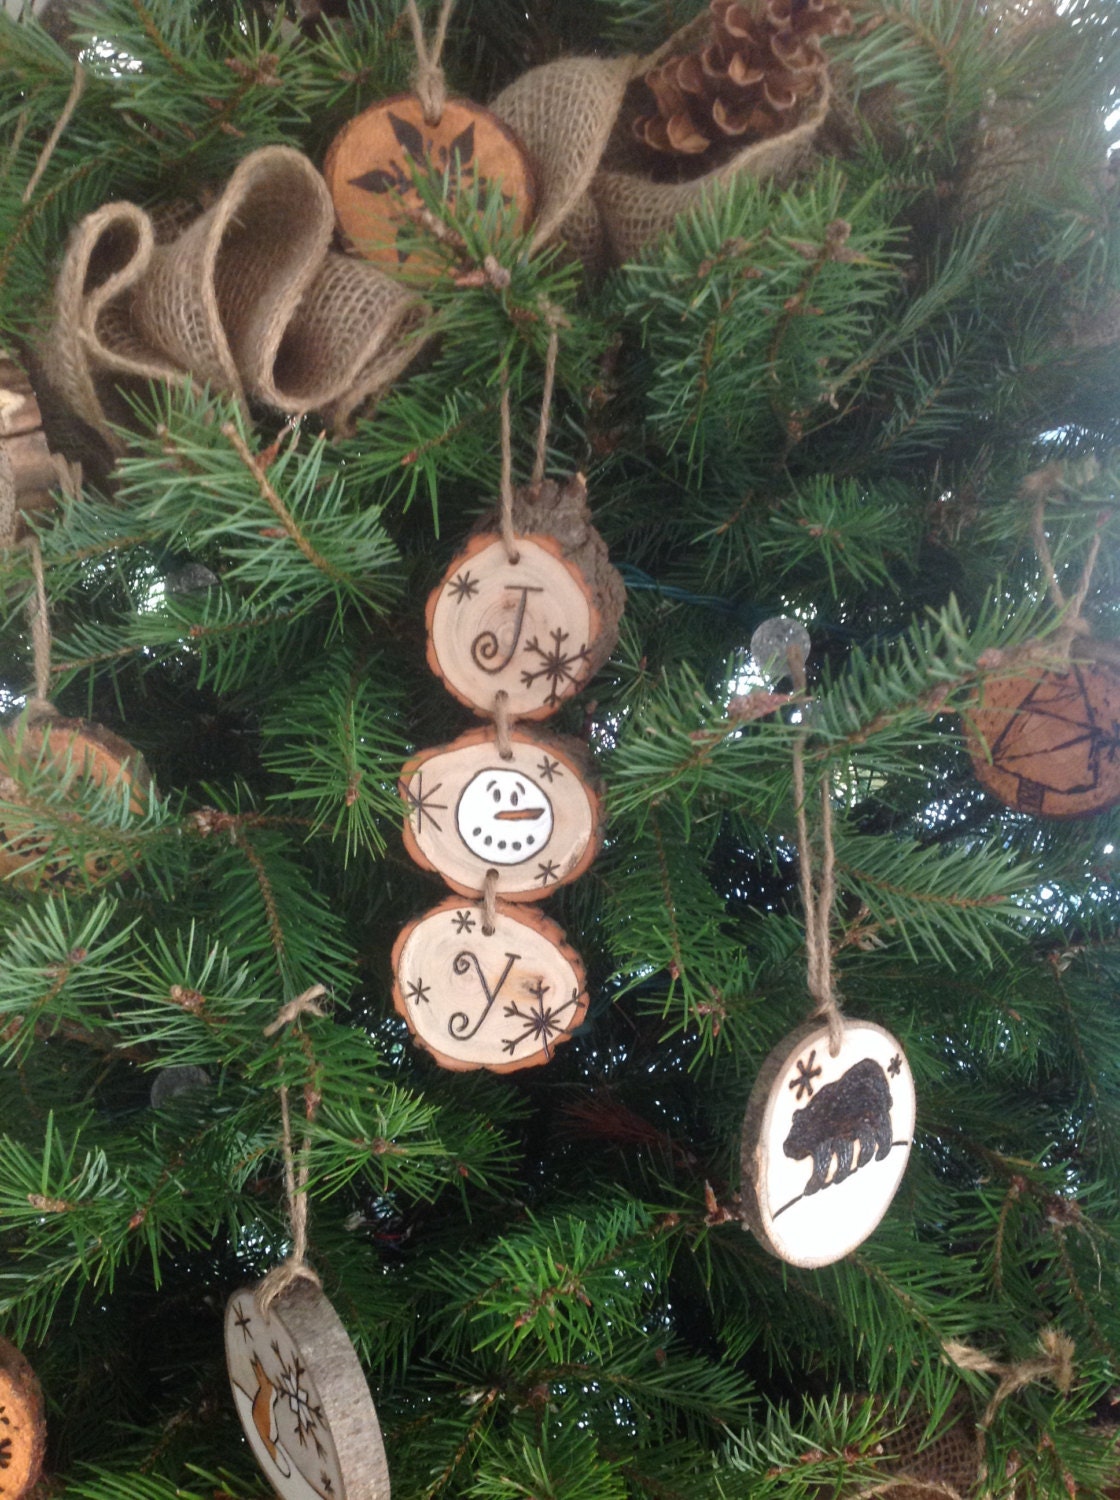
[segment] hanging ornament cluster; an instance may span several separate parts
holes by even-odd
[[[821,787],[820,868],[817,874],[806,808],[804,755],[807,727],[794,739],[793,774],[800,881],[805,916],[808,981],[815,1017],[779,1042],[764,1062],[748,1102],[741,1145],[741,1201],[744,1223],[767,1250],[791,1264],[812,1269],[836,1262],[866,1239],[886,1212],[905,1171],[914,1130],[916,1107],[913,1079],[901,1044],[881,1026],[842,1014],[833,976],[830,930],[835,888],[830,790],[826,780]],[[776,680],[790,675],[799,694],[805,694],[808,635],[798,621],[782,617],[760,625],[751,642],[760,671]]]
[[[427,656],[433,672],[459,701],[489,722],[446,745],[422,751],[403,767],[399,787],[407,808],[404,845],[417,864],[440,875],[462,899],[448,899],[405,927],[393,948],[394,1002],[419,1043],[445,1068],[508,1071],[544,1063],[582,1021],[588,1003],[583,966],[558,926],[531,905],[585,872],[602,843],[602,809],[586,751],[580,742],[543,734],[516,722],[547,719],[584,686],[614,648],[624,600],[623,586],[589,517],[585,483],[580,475],[559,483],[542,479],[547,419],[547,395],[534,481],[514,492],[508,478],[508,420],[503,421],[503,498],[500,526],[485,522],[447,568],[427,603]],[[546,392],[556,356],[554,333]]]
[[[292,1253],[256,1286],[236,1291],[227,1304],[224,1335],[227,1369],[240,1422],[260,1468],[282,1500],[390,1500],[390,1479],[380,1426],[363,1371],[351,1341],[307,1261],[309,1136],[305,1136],[296,1164],[287,1086],[280,1087],[285,1186],[292,1239]],[[316,1002],[326,991],[316,984],[283,1008],[264,1034],[283,1032],[303,1014],[324,1015]],[[305,1091],[307,1121],[309,1130],[317,1107],[317,1094]]]
[[[52,490],[64,477],[69,483],[73,478],[69,467],[59,455],[52,453],[44,432],[41,411],[30,381],[21,365],[0,348],[0,517],[12,506],[22,514],[49,510],[53,504]],[[12,528],[0,518],[0,531],[6,536]]]
[[[1016,811],[1057,820],[1091,816],[1120,801],[1120,673],[1107,658],[1107,647],[1092,642],[1081,611],[1088,594],[1101,542],[1099,529],[1092,542],[1075,592],[1068,600],[1058,580],[1046,535],[1044,509],[1050,470],[1032,477],[1036,491],[1032,528],[1035,547],[1053,603],[1063,621],[1051,639],[1029,643],[1013,653],[986,653],[988,671],[965,716],[965,738],[977,779],[985,789]]]
[[[22,1500],[32,1492],[41,1474],[45,1452],[46,1424],[43,1395],[33,1369],[22,1353],[6,1339],[0,1338],[0,1495],[5,1500]]]

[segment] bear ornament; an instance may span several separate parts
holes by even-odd
[[[769,1251],[792,1264],[811,1268],[829,1264],[850,1252],[874,1230],[888,1207],[905,1169],[914,1130],[915,1102],[913,1080],[901,1046],[892,1035],[873,1023],[845,1019],[843,1040],[837,1057],[830,1054],[828,1027],[815,1021],[788,1036],[767,1058],[750,1097],[743,1132],[741,1194],[745,1224]]]

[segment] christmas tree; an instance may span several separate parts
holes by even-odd
[[[1120,14],[1109,0],[557,0],[402,9],[394,0],[104,0],[80,6],[9,2],[0,23],[0,513],[4,593],[0,937],[0,1309],[45,1392],[47,1448],[36,1496],[161,1500],[270,1495],[227,1381],[222,1322],[230,1295],[293,1258],[313,1268],[356,1350],[379,1416],[396,1500],[581,1500],[1099,1494],[1117,1479],[1115,1396],[1120,1354],[1120,1030],[1116,876],[1120,751],[1120,186],[1108,155],[1120,88]],[[520,675],[552,686],[543,721],[471,711],[433,671],[425,606],[480,524],[491,531],[580,488],[627,592],[617,643],[592,673],[535,637]],[[418,804],[401,768],[481,727],[482,737],[551,736],[602,807],[602,845],[573,878],[504,902],[501,873],[455,886],[414,857]],[[793,1265],[759,1241],[744,1115],[767,1056],[821,1014],[839,1039],[867,1020],[896,1037],[915,1079],[914,1143],[837,1135],[814,1148],[814,1247]],[[431,993],[404,973],[400,933],[453,895],[461,932],[540,911],[564,932],[587,1008],[512,1010],[535,1067],[455,1069],[415,1035]],[[338,133],[393,98],[400,159],[371,164],[356,192],[396,214],[387,259],[338,234],[320,176]],[[480,122],[439,154],[423,133],[457,99],[488,105],[510,152],[504,174],[483,165]],[[830,1257],[849,1188],[906,1167],[882,1222]],[[829,1040],[775,1085],[787,1108],[823,1099]],[[771,654],[750,639],[775,616],[792,621]],[[0,1431],[0,1494],[19,1448]],[[507,995],[473,958],[488,1008]],[[446,1022],[452,1053],[479,1011]]]

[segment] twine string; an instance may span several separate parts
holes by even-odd
[[[492,936],[495,930],[497,912],[496,907],[496,894],[499,875],[496,869],[491,868],[487,870],[484,880],[482,898],[482,932],[487,936]]]
[[[503,365],[501,375],[500,424],[501,456],[500,489],[499,524],[502,542],[511,565],[517,565],[520,559],[513,523],[512,443],[510,400],[507,368]]]
[[[440,60],[455,0],[443,0],[431,43],[426,42],[416,0],[406,0],[406,12],[412,34],[417,63],[413,79],[413,88],[420,100],[426,123],[433,126],[440,123],[446,100],[446,83]]]
[[[299,1279],[308,1280],[318,1287],[321,1283],[319,1277],[306,1261],[308,1234],[308,1207],[307,1186],[309,1178],[311,1140],[309,1131],[305,1133],[297,1164],[294,1150],[288,1087],[282,1083],[279,1088],[282,1128],[282,1149],[286,1203],[292,1242],[291,1252],[285,1260],[268,1272],[255,1291],[255,1300],[262,1313],[267,1314],[272,1303]],[[317,983],[279,1009],[276,1018],[262,1030],[266,1037],[272,1037],[306,1013],[321,1018],[325,1013],[315,1002],[326,993],[325,987]],[[310,1126],[317,1108],[318,1098],[305,1090],[307,1120]]]
[[[546,356],[544,385],[534,464],[531,479],[531,487],[534,492],[538,491],[543,481],[546,464],[548,439],[559,345],[559,328],[567,323],[561,310],[553,304],[545,303],[545,319],[549,329],[549,338]]]
[[[1064,619],[1056,635],[1057,650],[1067,658],[1073,641],[1078,636],[1088,635],[1091,629],[1082,616],[1082,610],[1088,595],[1101,545],[1101,532],[1099,523],[1093,538],[1077,585],[1072,595],[1067,599],[1059,581],[1045,530],[1045,507],[1046,495],[1043,491],[1036,498],[1032,515],[1032,540],[1045,577],[1050,598]]]
[[[806,732],[803,727],[794,740],[792,764],[800,886],[805,919],[807,971],[807,986],[815,1005],[814,1015],[823,1017],[828,1027],[830,1056],[839,1055],[844,1033],[843,1017],[833,975],[830,930],[836,890],[832,808],[827,778],[821,784],[821,866],[818,878],[814,873],[812,846],[807,819],[804,757]],[[804,693],[806,684],[804,656],[799,648],[791,646],[788,653],[790,673],[798,692]]]
[[[85,85],[85,73],[81,65],[75,63],[74,76],[68,97],[54,126],[40,153],[34,170],[23,192],[21,201],[25,205],[30,201],[80,100]]]
[[[509,693],[503,689],[496,692],[493,712],[495,724],[495,736],[500,758],[507,761],[512,759],[514,754],[511,737],[511,717],[509,709]]]

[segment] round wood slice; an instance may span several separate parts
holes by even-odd
[[[273,1300],[267,1314],[259,1309],[252,1287],[235,1292],[227,1306],[224,1330],[227,1368],[240,1420],[258,1464],[282,1500],[390,1500],[388,1467],[378,1419],[360,1363],[342,1324],[325,1295],[307,1279],[298,1280]]]
[[[41,1388],[30,1364],[18,1349],[5,1339],[0,1338],[0,1500],[22,1500],[34,1487],[41,1473],[45,1449],[46,1427],[44,1403]]]
[[[483,524],[452,563],[427,602],[428,664],[458,699],[479,714],[492,714],[498,690],[508,692],[512,717],[539,720],[549,716],[603,665],[616,643],[625,597],[621,578],[608,561],[605,544],[590,523],[584,480],[578,474],[560,485],[546,480],[537,496],[524,489],[515,493],[513,513],[518,561],[512,564],[493,524]]]
[[[504,201],[515,205],[519,229],[528,221],[534,206],[533,174],[524,150],[510,129],[486,109],[466,101],[447,101],[438,126],[426,123],[419,97],[406,93],[380,102],[358,115],[343,128],[330,147],[323,169],[343,235],[362,256],[375,262],[435,272],[441,269],[439,258],[403,249],[397,237],[402,224],[409,224],[408,209],[421,210],[424,206],[411,177],[417,166],[427,164],[429,172],[446,177],[452,195],[459,181],[465,189],[485,192],[489,184],[500,184]]]
[[[141,755],[124,740],[99,725],[80,719],[53,718],[30,723],[22,718],[8,729],[9,753],[21,764],[56,773],[65,785],[77,785],[86,778],[99,787],[128,786],[130,810],[140,815],[146,808],[150,778]],[[0,879],[10,879],[25,888],[80,886],[84,879],[63,845],[45,842],[36,834],[32,817],[20,813],[23,791],[0,763],[0,801],[9,805],[0,807]],[[124,864],[118,852],[91,848],[82,863],[86,880],[95,881],[118,873]]]
[[[577,954],[566,944],[562,930],[532,907],[513,907],[498,902],[493,933],[484,933],[481,904],[449,899],[408,925],[399,936],[392,952],[394,1002],[418,1041],[442,1067],[456,1071],[484,1068],[503,1073],[548,1062],[557,1047],[582,1023],[588,1003],[583,966]]]
[[[808,1268],[824,1266],[842,1258],[869,1236],[886,1212],[906,1168],[915,1124],[915,1095],[912,1075],[899,1042],[875,1023],[845,1019],[843,1041],[838,1057],[830,1056],[828,1027],[815,1021],[788,1035],[765,1060],[749,1100],[743,1131],[741,1197],[746,1223],[766,1249],[789,1263]]]
[[[1120,672],[1105,663],[1072,663],[1068,672],[1054,672],[1037,665],[1021,674],[988,679],[966,719],[966,739],[978,781],[1005,804],[1021,812],[1056,818],[1074,818],[1095,814],[1120,800]]]
[[[602,843],[602,811],[599,797],[587,781],[587,759],[577,741],[565,745],[515,729],[511,733],[511,759],[501,759],[492,730],[476,729],[446,745],[418,753],[405,766],[398,785],[409,810],[404,827],[404,846],[421,867],[438,872],[456,892],[480,897],[488,869],[498,872],[497,895],[511,901],[535,901],[584,874]]]

